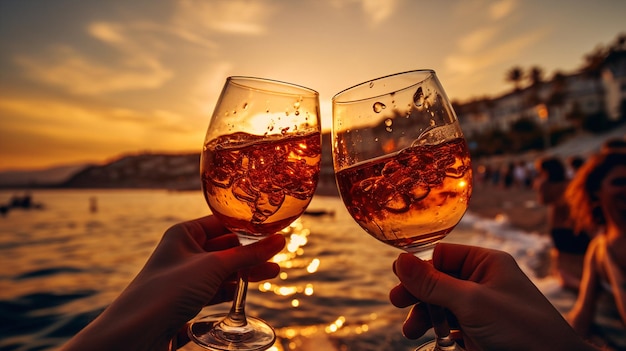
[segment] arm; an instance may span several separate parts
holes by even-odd
[[[583,267],[583,273],[577,298],[572,308],[568,314],[567,319],[574,329],[581,335],[586,336],[587,335],[595,314],[597,297],[598,293],[599,279],[598,273],[595,266],[598,249],[599,238],[594,238],[591,242],[585,255]]]
[[[452,312],[459,322],[467,350],[531,350],[548,349],[594,350],[591,346],[585,343],[573,330],[559,313],[518,267],[513,258],[504,252],[469,246],[441,243],[435,249],[432,265],[409,254],[401,254],[394,264],[394,270],[401,283],[389,292],[392,303],[399,307],[405,307],[417,303],[413,308],[403,326],[403,333],[410,338],[417,338],[424,334],[431,326],[425,306],[422,302],[443,306]]]
[[[613,296],[620,316],[623,323],[626,324],[626,280],[625,273],[619,266],[612,257],[608,248],[605,248],[606,256],[605,255],[604,267],[609,279]]]
[[[282,235],[275,235],[251,245],[239,246],[236,236],[227,232],[214,217],[209,216],[196,220],[178,224],[167,230],[159,244],[141,271],[121,294],[105,311],[67,343],[61,350],[168,350],[170,342],[190,319],[194,318],[205,305],[225,301],[232,298],[235,282],[232,278],[238,270],[250,268],[250,280],[267,279],[276,275],[280,268],[275,264],[265,262],[282,249],[285,243]]]

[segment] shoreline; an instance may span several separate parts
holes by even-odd
[[[470,200],[468,211],[480,217],[488,219],[493,219],[500,218],[504,216],[511,226],[529,233],[536,233],[542,235],[547,235],[548,230],[547,213],[547,207],[541,204],[537,201],[538,197],[534,189],[527,187],[514,187],[506,188],[489,184],[481,183],[483,184],[475,184],[472,196]]]

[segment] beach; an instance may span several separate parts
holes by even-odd
[[[497,185],[483,183],[475,185],[465,222],[474,222],[474,229],[484,229],[487,234],[498,235],[505,233],[507,243],[500,247],[491,239],[473,242],[462,239],[463,243],[500,249],[512,253],[529,277],[561,314],[566,315],[574,304],[578,292],[562,287],[554,269],[554,258],[550,252],[552,248],[552,242],[548,233],[547,208],[537,201],[537,194],[532,187],[514,186],[507,188]],[[616,309],[614,300],[610,293],[604,292],[599,299],[595,322],[589,337],[591,342],[608,350],[626,350],[626,338],[623,325]],[[526,236],[529,242],[513,244],[510,249],[511,242],[522,240]],[[515,255],[520,247],[529,251],[518,256]],[[522,235],[508,235],[512,232]]]
[[[537,194],[532,188],[524,187],[515,187],[506,188],[499,186],[488,184],[475,184],[468,211],[482,217],[489,219],[494,219],[498,218],[509,221],[510,225],[519,229],[530,233],[547,234],[548,229],[547,222],[547,212],[546,207],[537,201]]]

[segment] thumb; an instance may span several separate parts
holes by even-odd
[[[452,309],[450,305],[456,301],[462,292],[464,281],[459,280],[437,270],[429,263],[418,258],[411,254],[405,253],[401,253],[394,264],[394,270],[404,287],[416,298],[426,303],[443,306]]]
[[[279,234],[274,234],[264,239],[248,245],[235,247],[219,252],[218,254],[224,267],[227,272],[235,272],[241,269],[248,268],[262,263],[267,261],[284,248],[285,244],[285,238]]]

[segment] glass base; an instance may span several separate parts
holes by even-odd
[[[438,346],[436,340],[432,340],[421,345],[413,351],[464,351],[464,349],[459,346],[459,345],[455,343],[449,346]]]
[[[225,313],[207,316],[193,322],[190,326],[188,332],[190,339],[200,346],[206,349],[216,351],[260,351],[268,349],[274,344],[276,337],[273,329],[267,323],[260,319],[252,317],[247,317],[247,325],[240,327],[229,326],[220,323],[226,317]]]

